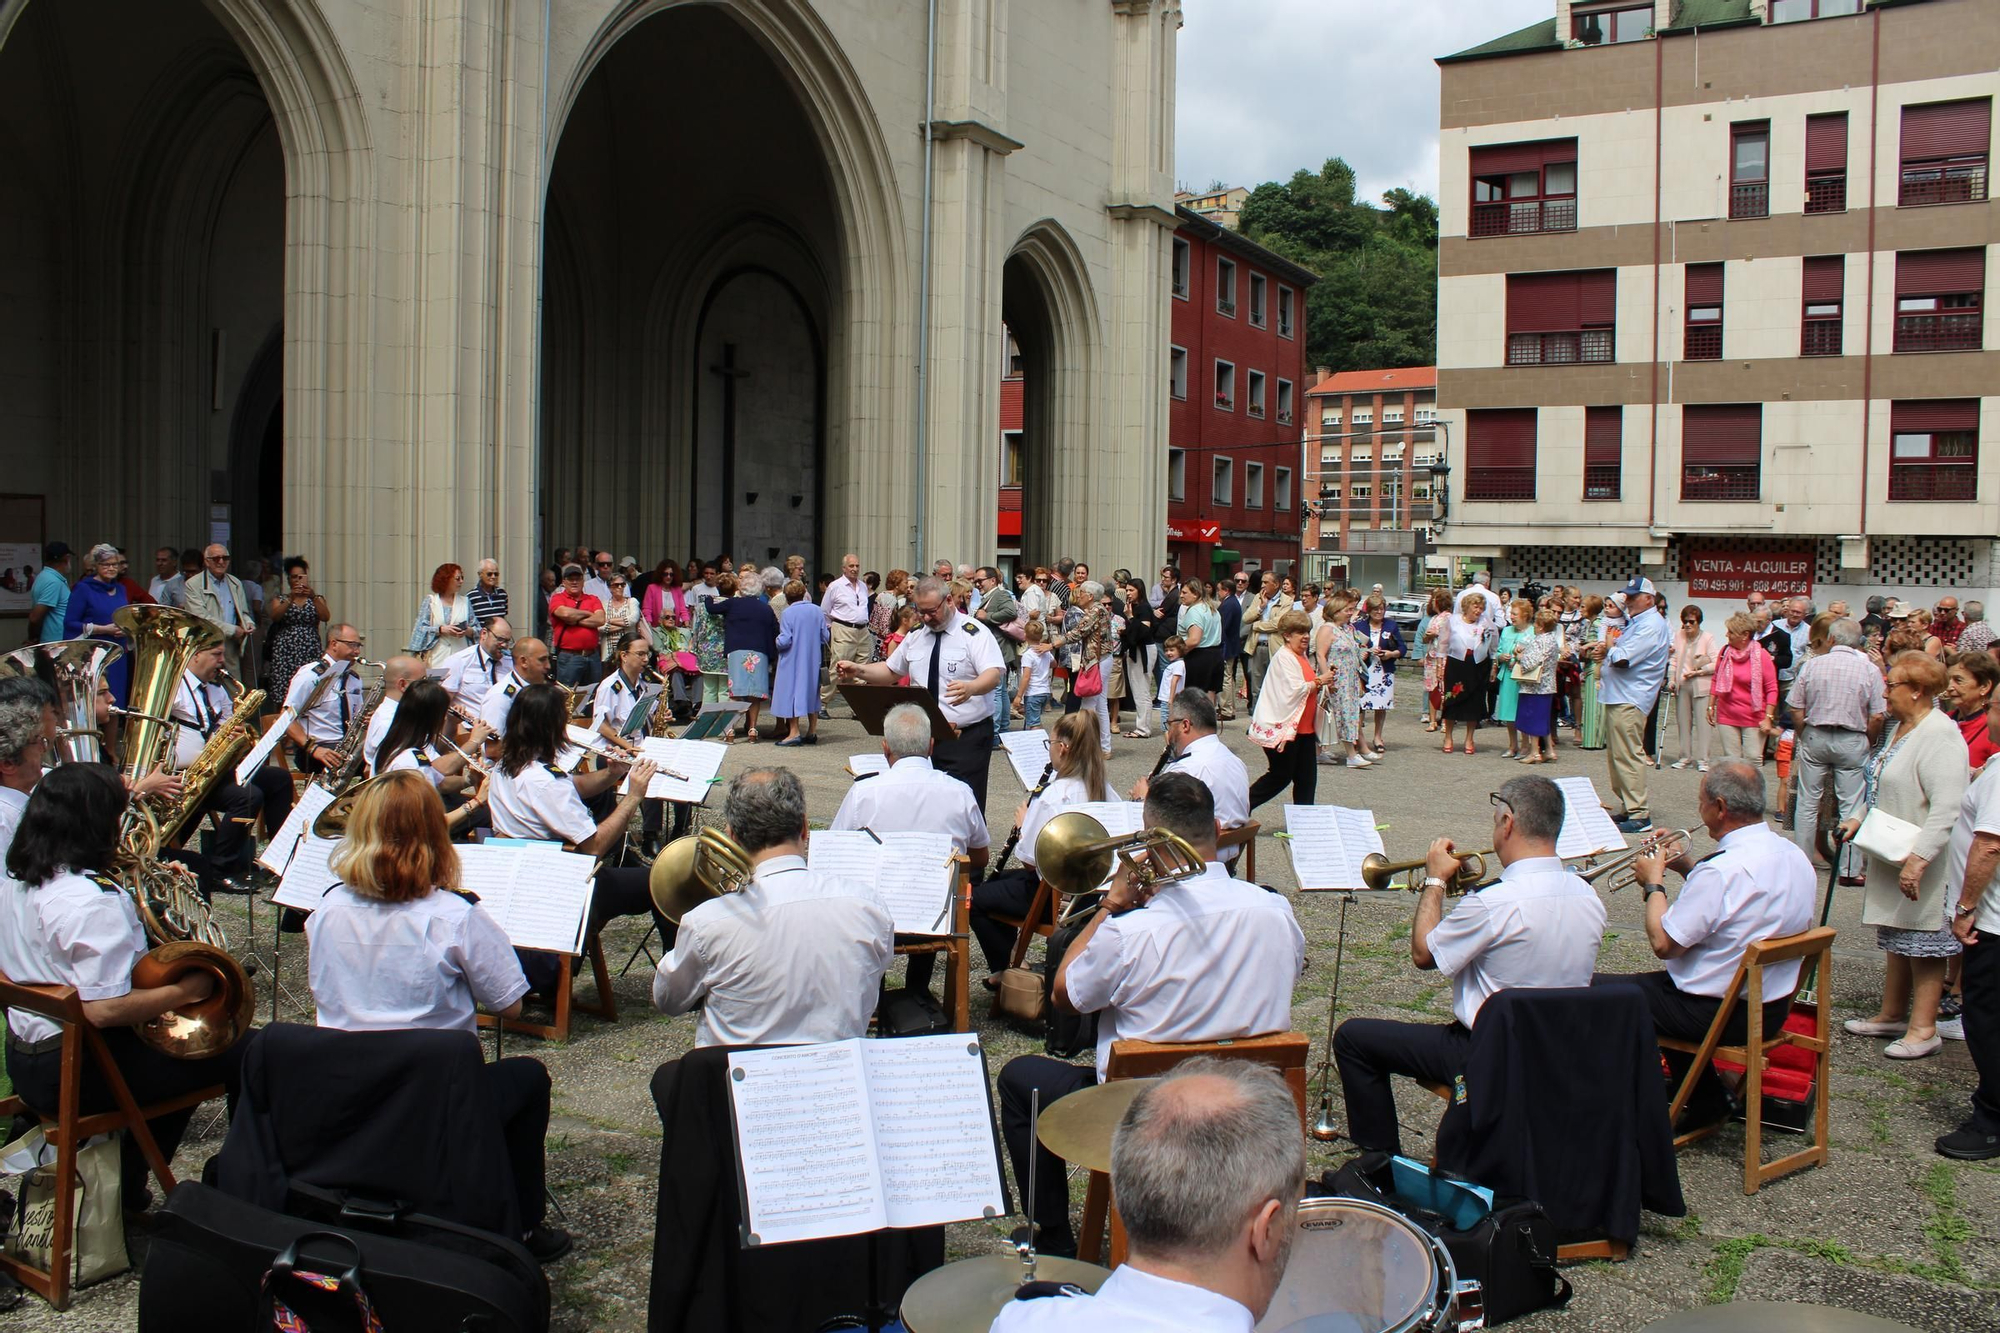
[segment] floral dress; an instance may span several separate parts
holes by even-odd
[[[296,672],[317,659],[324,650],[316,606],[311,598],[289,599],[286,611],[272,623],[267,639],[267,648],[270,659],[271,697],[282,701]]]
[[[1431,617],[1425,629],[1433,636],[1424,644],[1423,667],[1423,687],[1427,696],[1436,701],[1441,699],[1444,682],[1444,668],[1451,629],[1452,612],[1444,611]]]
[[[1359,744],[1360,733],[1362,649],[1360,641],[1349,627],[1333,626],[1325,647],[1321,670],[1332,674],[1333,682],[1320,692],[1316,737],[1321,745],[1329,747],[1342,744]]]

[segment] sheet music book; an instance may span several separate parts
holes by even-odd
[[[914,832],[822,831],[811,834],[807,864],[811,870],[874,885],[890,912],[898,933],[935,936],[951,933],[952,926],[948,907],[958,874],[954,844],[947,834]]]
[[[272,903],[308,912],[316,911],[326,890],[339,879],[329,868],[329,858],[341,840],[319,838],[308,832],[299,838],[285,870],[278,889],[272,896]]]
[[[648,736],[639,740],[643,754],[661,768],[649,783],[646,795],[650,798],[681,802],[701,803],[705,800],[712,781],[717,775],[727,752],[727,745],[717,742]],[[617,788],[621,796],[629,789],[629,775]],[[669,770],[682,776],[668,777]]]
[[[1080,813],[1090,816],[1104,826],[1107,836],[1121,836],[1141,831],[1144,827],[1143,803],[1131,801],[1080,802],[1066,807],[1059,813]]]
[[[1566,860],[1608,850],[1624,850],[1628,844],[1603,806],[1591,778],[1579,774],[1553,779],[1565,798],[1565,816],[1557,844],[1557,855]]]
[[[553,762],[555,767],[565,774],[573,774],[589,752],[575,745],[567,745],[556,754]]]
[[[608,754],[611,749],[610,743],[593,727],[586,728],[569,723],[566,727],[566,734],[570,746],[600,754]]]
[[[1050,743],[1047,731],[1037,728],[1025,731],[1010,731],[1001,733],[999,738],[1015,774],[1021,783],[1024,791],[1032,791],[1049,760]]]
[[[877,752],[872,754],[851,755],[847,760],[846,769],[852,777],[858,779],[865,776],[875,776],[887,772],[890,766],[886,755]]]
[[[275,874],[283,875],[301,837],[307,834],[317,818],[335,799],[335,793],[316,783],[307,786],[303,794],[295,803],[286,820],[272,836],[263,851],[256,858],[256,862]]]
[[[279,741],[291,724],[297,720],[296,712],[287,706],[281,709],[273,721],[235,770],[234,778],[238,785],[249,785],[254,775],[269,760]]]
[[[517,948],[574,954],[581,950],[594,889],[593,858],[546,845],[496,846],[491,843],[459,846],[462,888],[478,896],[481,905],[503,929]]]
[[[1003,1216],[1009,1211],[982,1047],[977,1033],[787,1046],[731,1053],[729,1079],[745,1247]]]
[[[1360,864],[1369,853],[1385,853],[1372,810],[1318,805],[1305,806],[1285,805],[1287,845],[1301,891],[1364,890]]]

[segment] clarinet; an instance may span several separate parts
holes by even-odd
[[[1004,872],[1022,832],[1023,821],[1015,824],[998,858],[988,873],[989,878]],[[1031,807],[1034,802],[1043,792],[1050,781],[1055,765],[1054,759],[1050,759],[1045,765],[1034,788],[1029,793],[1026,804]]]
[[[1148,776],[1148,782],[1157,777],[1166,766],[1176,758],[1170,740],[1164,747],[1160,755]]]

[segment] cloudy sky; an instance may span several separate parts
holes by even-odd
[[[1182,0],[1184,24],[1179,36],[1177,178],[1196,191],[1215,179],[1251,187],[1341,155],[1357,170],[1359,197],[1372,200],[1391,187],[1405,186],[1436,197],[1438,70],[1432,60],[1551,16],[1555,0]]]

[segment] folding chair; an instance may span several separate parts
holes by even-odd
[[[616,1022],[617,1010],[599,931],[586,937],[582,956],[590,964],[596,997],[594,1002],[577,1001],[572,994],[577,957],[566,954],[560,955],[554,998],[554,1014],[551,1022],[541,1023],[522,1018],[504,1019],[485,1013],[476,1014],[476,1023],[481,1029],[497,1027],[508,1032],[516,1032],[549,1040],[564,1041],[569,1040],[572,1011],[578,1011]]]

